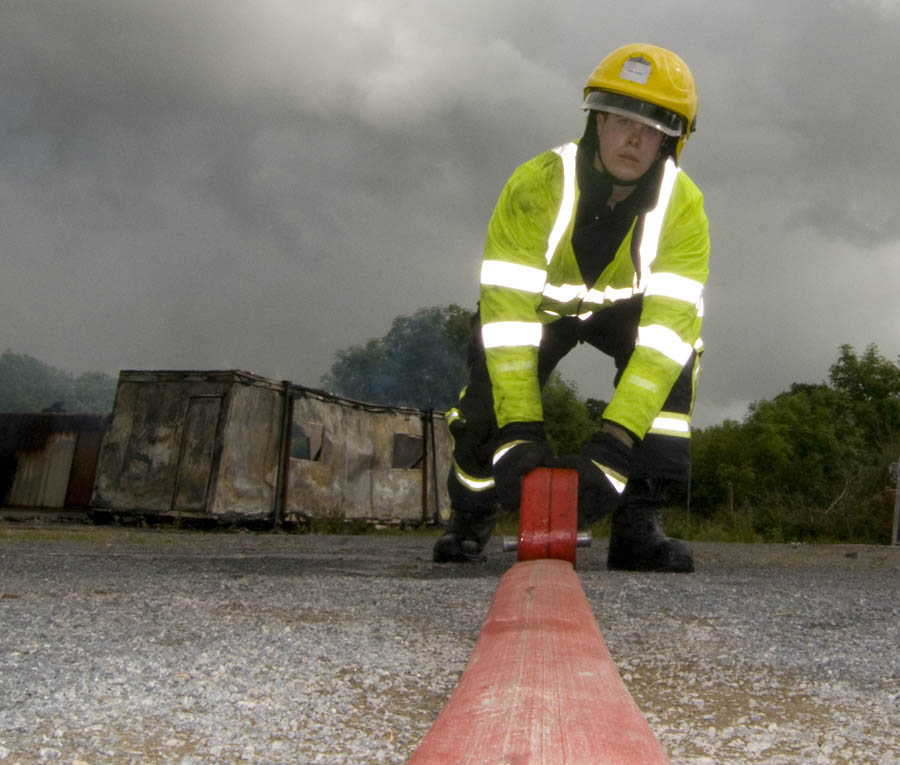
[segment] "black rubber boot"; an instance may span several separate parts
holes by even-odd
[[[478,515],[454,509],[453,508],[446,532],[435,543],[433,550],[433,561],[439,563],[459,562],[484,562],[487,558],[481,552],[490,539],[498,515],[496,511]]]
[[[610,541],[607,564],[609,569],[632,571],[647,571],[689,573],[694,571],[693,556],[690,546],[682,540],[666,536],[662,528],[660,511],[663,501],[663,494],[660,487],[649,481],[639,480],[630,482],[621,506],[615,510],[612,517]]]

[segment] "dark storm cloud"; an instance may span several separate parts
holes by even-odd
[[[897,6],[891,2],[636,3],[615,12],[582,0],[542,4],[428,1],[164,0],[7,0],[0,9],[0,208],[4,211],[3,345],[73,371],[130,367],[238,367],[315,386],[338,349],[385,333],[393,317],[427,305],[474,304],[480,248],[490,210],[506,178],[518,163],[582,132],[581,89],[588,73],[608,50],[626,41],[645,40],[675,48],[689,63],[701,87],[699,129],[684,151],[684,166],[705,193],[713,242],[712,274],[707,294],[706,367],[697,415],[706,421],[741,414],[748,401],[776,394],[794,382],[822,380],[841,343],[878,343],[889,357],[900,351],[894,299],[881,286],[896,273],[900,161],[893,135],[900,104],[888,60],[900,36]],[[608,396],[608,381],[586,357],[568,367],[585,395]]]

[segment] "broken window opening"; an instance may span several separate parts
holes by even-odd
[[[392,469],[415,469],[420,468],[425,455],[423,437],[400,433],[394,435],[393,444]]]
[[[293,421],[291,428],[290,457],[294,459],[308,461],[320,461],[322,453],[324,425],[317,423]]]

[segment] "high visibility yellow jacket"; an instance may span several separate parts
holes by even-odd
[[[483,338],[499,427],[515,421],[542,421],[543,415],[536,363],[543,325],[564,316],[586,318],[620,300],[644,295],[635,348],[604,415],[642,439],[653,426],[653,431],[687,436],[688,425],[659,415],[676,379],[695,350],[701,351],[702,293],[708,274],[709,236],[702,195],[694,183],[670,158],[665,163],[656,207],[636,218],[612,260],[589,290],[579,269],[571,241],[579,194],[576,173],[576,143],[569,143],[541,154],[518,168],[504,187],[489,223],[481,272],[480,305]],[[640,236],[638,269],[632,259],[632,243],[638,218],[643,218]]]

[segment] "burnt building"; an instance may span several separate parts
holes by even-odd
[[[114,408],[100,451],[91,506],[126,513],[203,517],[227,521],[270,520],[277,523],[309,519],[404,523],[432,522],[449,514],[445,480],[450,459],[450,437],[443,414],[415,409],[386,407],[350,400],[283,381],[274,381],[242,371],[121,371]]]

